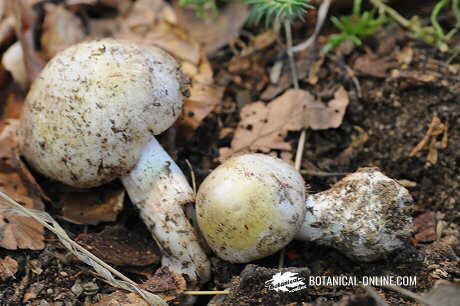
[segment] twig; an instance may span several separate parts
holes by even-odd
[[[96,272],[110,284],[115,287],[121,288],[138,294],[147,301],[150,305],[168,305],[158,296],[142,289],[140,289],[136,283],[116,270],[84,248],[70,238],[64,230],[50,215],[45,212],[29,209],[22,206],[6,194],[0,191],[0,197],[6,205],[10,207],[10,209],[5,208],[1,210],[9,210],[17,214],[25,215],[34,219],[56,235],[64,246],[73,254],[82,261],[94,268]],[[115,279],[114,275],[120,279],[122,280]]]
[[[289,59],[292,76],[292,79],[294,86],[295,89],[299,89],[299,85],[298,78],[297,69],[295,64],[294,55],[292,51],[292,36],[291,25],[288,19],[284,23],[286,36],[287,44],[287,51]]]
[[[295,169],[299,171],[300,171],[301,167],[302,159],[306,137],[306,129],[303,129],[299,138],[295,159]]]
[[[361,87],[359,81],[356,77],[354,72],[344,61],[344,66],[347,71],[347,72],[356,88],[357,92],[358,98],[361,98],[362,96],[362,92]]]
[[[314,33],[304,42],[291,48],[291,51],[295,53],[306,49],[312,45],[315,41],[326,19],[329,9],[331,2],[331,0],[323,0],[318,10],[318,20],[315,27]]]

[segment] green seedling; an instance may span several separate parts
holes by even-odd
[[[353,14],[350,16],[332,17],[331,20],[340,31],[340,33],[331,35],[323,50],[325,54],[338,46],[345,41],[351,41],[358,46],[362,45],[362,41],[361,38],[374,34],[380,26],[384,23],[385,19],[384,14],[379,14],[378,18],[375,17],[375,11],[369,11],[361,12],[361,0],[355,0],[353,6]]]
[[[384,3],[380,0],[369,0],[374,6],[388,14],[393,19],[402,26],[409,30],[414,37],[422,40],[429,44],[434,46],[443,52],[449,51],[448,43],[456,32],[457,33],[460,28],[460,0],[442,0],[438,1],[431,14],[431,25],[424,26],[416,15],[409,20],[402,16],[395,10]],[[446,33],[439,23],[438,18],[441,11],[445,9],[449,9],[449,3],[456,20],[456,23],[453,29]]]
[[[308,4],[309,0],[246,0],[245,2],[251,6],[249,21],[256,24],[265,19],[266,26],[278,22],[282,23],[287,22],[292,23],[293,20],[298,19],[304,20],[302,19],[305,14],[312,6]]]

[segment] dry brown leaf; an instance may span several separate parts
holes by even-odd
[[[77,224],[87,224],[96,225],[102,222],[111,222],[115,221],[120,211],[122,210],[125,193],[124,189],[109,189],[105,187],[86,192],[71,192],[63,194],[60,203],[63,207],[62,212],[62,218],[67,221]]]
[[[150,306],[150,304],[146,302],[143,298],[138,295],[134,293],[127,293],[123,291],[116,291],[109,295],[103,296],[99,302],[92,305],[95,306]]]
[[[305,109],[305,118],[304,124],[305,128],[310,128],[314,130],[319,130],[323,129],[336,128],[340,126],[342,122],[345,112],[349,102],[348,94],[346,90],[341,86],[334,94],[334,98],[325,105],[324,103],[310,99],[307,100],[307,105]]]
[[[415,86],[424,85],[428,83],[433,83],[439,80],[441,76],[439,73],[431,71],[419,71],[413,70],[403,71],[395,69],[391,71],[391,78],[393,79],[406,81],[407,84],[403,84],[403,86],[399,86],[403,89],[409,88],[411,86]]]
[[[414,236],[413,242],[416,244],[423,242],[430,242],[436,240],[436,215],[433,211],[428,211],[414,219],[414,223],[416,231],[416,233]]]
[[[59,52],[79,42],[83,41],[86,37],[81,19],[71,12],[60,5],[56,5],[48,4],[45,9],[46,13],[43,23],[43,33],[41,37],[41,44],[47,59],[50,59]]]
[[[197,17],[193,10],[178,8],[176,8],[178,24],[182,26],[183,28],[188,29],[190,34],[195,40],[204,45],[204,48],[207,54],[213,53],[222,47],[228,44],[237,38],[248,15],[248,8],[246,4],[238,1],[231,1],[224,8],[220,10],[219,15],[215,18],[204,19]]]
[[[404,67],[407,67],[412,61],[414,53],[412,48],[410,47],[406,47],[396,54],[396,58],[399,64],[404,65]]]
[[[212,68],[205,54],[201,54],[201,59],[199,64],[195,65],[189,62],[183,62],[181,67],[183,72],[189,76],[192,80],[192,85],[190,89],[190,96],[185,101],[183,114],[181,119],[182,127],[181,133],[186,137],[191,136],[194,130],[199,127],[201,123],[221,102],[225,88],[217,86],[213,86],[214,81]]]
[[[125,39],[148,45],[151,44],[159,47],[167,51],[176,57],[180,59],[188,61],[196,65],[200,62],[200,47],[198,43],[190,37],[186,31],[174,24],[163,20],[159,20],[156,25],[149,30],[144,34],[142,34],[143,31],[137,33],[123,31],[115,36],[118,38]]]
[[[16,143],[15,133],[19,125],[19,120],[13,119],[0,120],[0,166],[5,167],[14,168],[13,158],[13,154]]]
[[[289,131],[299,131],[303,126],[303,113],[307,106],[308,102],[313,101],[313,98],[307,91],[290,89],[281,96],[266,105],[261,101],[249,104],[242,108],[240,115],[241,119],[231,144],[231,148],[222,148],[220,154],[224,158],[235,153],[249,151],[258,151],[267,152],[273,149],[291,151],[291,145],[283,140]]]
[[[213,72],[211,65],[206,55],[202,54],[198,65],[195,65],[189,62],[184,61],[181,66],[181,70],[191,78],[195,82],[206,85],[211,85],[214,83]]]
[[[182,122],[193,129],[198,128],[201,123],[206,116],[214,110],[221,101],[224,92],[224,88],[215,86],[203,85],[198,83],[194,83],[192,87],[190,88],[191,96],[185,100],[184,107],[184,114],[182,120]]]
[[[310,84],[314,85],[317,84],[318,80],[319,80],[318,73],[321,67],[324,62],[325,58],[324,56],[321,56],[318,60],[313,63],[310,70],[308,79]]]
[[[0,26],[0,46],[3,48],[13,42],[14,36],[15,35],[14,30],[14,18],[13,16],[9,16],[9,17],[2,20],[1,19]]]
[[[180,274],[170,271],[168,267],[164,266],[158,269],[153,277],[142,283],[140,287],[150,292],[157,294],[162,297],[166,301],[170,301],[176,299],[180,295],[186,290],[186,281]]]
[[[385,78],[388,74],[388,70],[395,67],[395,63],[387,58],[383,57],[379,57],[370,53],[366,53],[368,54],[361,56],[357,58],[353,65],[353,69],[363,74],[375,77],[381,78]]]
[[[150,31],[155,24],[166,4],[163,0],[139,0],[134,3],[129,14],[121,19],[124,27],[124,31],[131,32],[136,34],[143,35]]]
[[[44,59],[35,48],[35,43],[34,33],[36,29],[34,27],[38,24],[37,19],[37,15],[33,8],[34,4],[40,1],[37,0],[17,0],[12,2],[12,5],[15,18],[15,29],[16,35],[22,47],[24,55],[24,61],[28,74],[29,81],[32,82],[38,75],[46,63]]]
[[[12,258],[8,256],[4,257],[6,258],[0,259],[0,279],[4,281],[9,278],[14,276],[17,273],[18,269],[18,265],[17,261]]]
[[[0,125],[5,127],[0,132],[1,163],[0,164],[0,190],[6,193],[27,208],[39,209],[43,209],[44,205],[38,197],[33,197],[29,196],[29,191],[14,166],[14,148],[16,145],[16,129],[19,125],[17,120],[8,119],[9,125]],[[31,218],[17,215],[1,210],[6,207],[0,202],[0,247],[13,250],[20,249],[27,249],[38,250],[44,248],[43,235],[43,227],[37,222]]]
[[[82,233],[75,240],[89,250],[95,255],[106,262],[117,265],[143,266],[155,264],[159,263],[161,253],[152,240],[149,235],[144,235],[135,230],[129,230],[121,225],[116,226],[106,226],[102,232],[88,234]]]
[[[438,159],[438,149],[443,149],[447,148],[448,142],[448,125],[441,122],[441,120],[436,116],[434,116],[429,126],[428,130],[422,139],[412,150],[408,156],[419,156],[420,152],[424,150],[424,149],[428,149],[427,162],[432,165],[436,164]],[[438,140],[438,135],[442,135],[442,139]]]

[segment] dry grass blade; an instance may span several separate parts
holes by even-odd
[[[6,194],[0,191],[0,198],[9,208],[3,209],[7,212],[18,215],[18,214],[30,217],[36,220],[45,227],[57,235],[62,244],[73,254],[83,262],[93,267],[95,270],[106,282],[115,287],[127,290],[138,294],[147,301],[150,305],[168,305],[158,296],[144,290],[138,288],[137,284],[107,264],[81,246],[71,239],[62,228],[50,215],[44,212],[25,208],[11,198]]]

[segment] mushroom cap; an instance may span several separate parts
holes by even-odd
[[[224,260],[237,263],[243,263],[268,256],[278,251],[291,241],[302,224],[305,213],[305,187],[303,178],[294,168],[287,163],[277,158],[261,154],[246,154],[231,158],[215,169],[202,183],[197,194],[196,204],[198,224],[206,240],[215,253]]]
[[[33,168],[48,177],[74,187],[92,187],[101,185],[126,174],[135,166],[145,145],[151,140],[153,136],[162,132],[172,125],[180,114],[183,104],[183,78],[177,63],[170,55],[158,48],[140,46],[129,42],[110,39],[105,39],[77,44],[56,55],[46,66],[34,82],[27,96],[23,111],[19,133],[19,142],[21,153]]]

